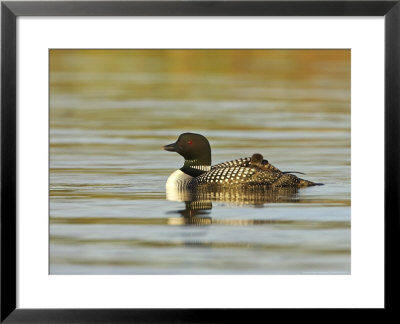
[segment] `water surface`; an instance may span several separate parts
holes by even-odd
[[[50,274],[350,274],[350,52],[339,50],[123,50],[51,50],[50,59]],[[188,131],[203,134],[211,141],[213,164],[260,153],[279,169],[304,172],[304,178],[325,184],[288,193],[281,193],[256,200],[239,194],[221,195],[195,203],[167,200],[165,183],[170,173],[181,167],[183,160],[177,153],[162,151],[162,146],[174,142],[179,134]]]

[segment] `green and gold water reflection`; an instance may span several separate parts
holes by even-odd
[[[325,273],[350,273],[350,50],[50,50],[50,274],[300,274],[315,271]],[[273,164],[282,170],[296,170],[306,173],[309,180],[321,182],[326,186],[301,189],[295,192],[255,195],[240,193],[213,193],[167,200],[165,186],[167,176],[184,163],[180,156],[163,151],[162,146],[175,140],[179,134],[188,131],[203,134],[210,140],[214,164],[260,152]]]

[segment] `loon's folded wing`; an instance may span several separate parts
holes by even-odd
[[[302,179],[292,174],[284,174],[271,165],[268,165],[264,168],[256,167],[248,166],[250,167],[236,166],[215,168],[194,178],[189,181],[189,187],[194,188],[200,185],[205,185],[230,186],[235,185],[262,186],[272,186],[276,188],[283,187],[302,187],[320,185],[307,180]]]
[[[190,181],[190,185],[209,184],[226,184],[228,185],[244,183],[249,179],[257,172],[254,168],[239,166],[230,166],[222,167],[213,168],[209,171],[202,174],[194,178]]]
[[[263,170],[259,168],[250,166],[249,167],[239,166],[231,166],[227,167],[223,167],[215,168],[198,176],[189,181],[189,186],[195,186],[204,184],[219,185],[238,185],[242,184],[257,185],[271,185],[279,179],[283,175],[280,171],[278,172],[270,170]]]

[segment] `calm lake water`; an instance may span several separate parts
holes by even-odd
[[[50,274],[351,274],[351,237],[350,72],[350,51],[340,50],[52,50],[50,59]],[[215,194],[196,202],[177,201],[177,197],[167,197],[165,187],[168,176],[183,165],[183,158],[175,153],[163,151],[161,146],[174,142],[182,132],[202,133],[209,139],[212,149],[213,164],[260,153],[279,169],[304,172],[303,178],[326,185],[256,197],[235,193]]]

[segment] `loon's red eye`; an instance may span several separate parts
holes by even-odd
[[[192,143],[192,141],[188,141],[187,143],[191,145]]]

